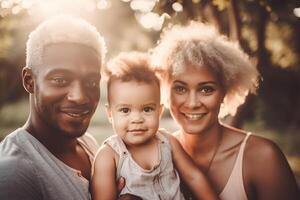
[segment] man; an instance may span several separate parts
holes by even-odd
[[[9,134],[0,144],[0,199],[20,199],[24,200],[31,199],[90,199],[89,182],[91,175],[91,166],[95,152],[98,146],[94,139],[85,132],[99,102],[100,92],[99,84],[100,80],[100,70],[106,50],[104,41],[94,27],[83,20],[68,16],[60,15],[42,23],[29,36],[26,48],[26,66],[23,70],[22,75],[24,88],[29,93],[30,105],[30,113],[27,121],[24,126]]]

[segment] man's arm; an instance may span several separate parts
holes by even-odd
[[[1,156],[0,159],[0,199],[21,200],[37,200],[42,199],[42,195],[39,187],[37,177],[34,170],[32,163],[24,158],[20,158],[9,156]]]
[[[209,200],[213,200],[218,199],[218,197],[215,192],[214,192],[207,179],[197,166],[195,164],[189,156],[184,150],[181,145],[174,136],[170,135],[169,136],[170,143],[172,147],[172,153],[173,161],[178,172],[180,176],[188,187],[190,188],[193,193],[197,198],[198,199]]]

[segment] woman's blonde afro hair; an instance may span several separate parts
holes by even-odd
[[[245,98],[249,92],[255,92],[257,88],[257,82],[259,74],[255,65],[251,62],[249,58],[240,48],[237,43],[228,40],[226,36],[219,34],[213,26],[198,22],[191,22],[189,25],[185,26],[176,25],[165,30],[162,35],[157,47],[152,50],[152,64],[162,75],[166,84],[170,81],[174,75],[182,73],[186,70],[187,66],[193,66],[198,67],[203,66],[207,66],[215,73],[226,93],[220,111],[219,117],[223,117],[229,114],[233,115],[236,113],[238,106],[245,102]]]

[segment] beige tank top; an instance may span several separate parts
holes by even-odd
[[[243,158],[245,147],[247,140],[251,134],[252,133],[248,132],[241,145],[238,154],[237,158],[230,176],[223,190],[219,195],[220,199],[225,200],[247,200],[247,196],[245,190],[243,180]]]
[[[173,165],[172,158],[172,152],[170,143],[169,143],[167,134],[160,130],[156,134],[159,144],[159,151],[160,159],[159,164],[155,166],[151,169],[147,170],[139,166],[134,160],[130,154],[121,138],[116,135],[109,137],[104,143],[109,145],[119,156],[119,160],[117,168],[117,179],[124,177],[126,181],[126,184],[122,191],[120,195],[125,194],[132,194],[140,197],[144,200],[172,200],[174,199],[179,200],[184,199],[183,195],[180,190],[180,181],[179,176]]]

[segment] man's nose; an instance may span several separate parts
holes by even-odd
[[[68,100],[73,102],[77,104],[86,104],[89,100],[88,96],[85,90],[84,89],[83,85],[78,81],[79,82],[74,82],[71,87],[68,93]]]

